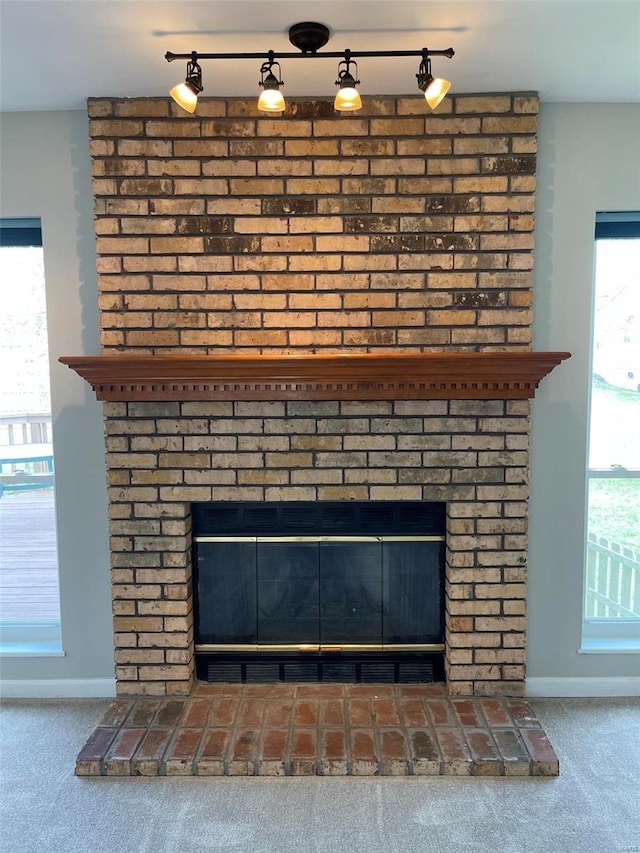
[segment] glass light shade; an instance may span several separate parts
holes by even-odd
[[[190,113],[194,113],[197,105],[198,95],[188,83],[184,82],[177,85],[170,90],[170,95],[177,104],[188,112]]]
[[[344,87],[339,89],[334,101],[334,110],[343,112],[360,110],[362,106],[362,102],[359,93],[355,87]]]
[[[285,100],[281,92],[277,88],[264,89],[260,95],[257,106],[258,110],[269,113],[277,113],[285,111]]]
[[[435,109],[440,103],[443,100],[451,86],[451,82],[441,78],[432,78],[432,79],[424,93],[426,101],[431,109]]]

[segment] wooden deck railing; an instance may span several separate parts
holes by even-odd
[[[47,413],[0,415],[0,497],[6,491],[20,491],[51,487],[54,483],[51,414]]]
[[[0,445],[42,444],[52,442],[51,413],[34,413],[30,414],[4,415],[0,416]]]

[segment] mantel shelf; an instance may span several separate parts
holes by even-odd
[[[532,399],[539,382],[560,362],[570,357],[569,352],[535,352],[523,351],[457,352],[421,352],[297,355],[260,354],[192,355],[149,355],[109,354],[97,356],[62,356],[59,361],[69,366],[93,387],[99,401],[303,400],[484,399]]]

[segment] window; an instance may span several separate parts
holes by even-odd
[[[596,220],[595,283],[592,348],[592,377],[590,401],[586,570],[584,612],[583,651],[604,649],[621,651],[640,647],[640,213],[598,213]]]
[[[57,546],[55,510],[54,466],[43,248],[40,221],[28,219],[10,220],[0,220],[0,302],[0,469],[0,650],[4,654],[59,654],[61,649]]]

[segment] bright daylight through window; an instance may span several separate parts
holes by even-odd
[[[584,614],[584,646],[588,647],[590,641],[611,641],[622,650],[625,645],[640,646],[640,213],[614,214],[597,214],[596,229],[595,283],[592,349],[592,375],[588,477],[587,557]]]
[[[0,651],[5,654],[60,654],[60,614],[55,516],[55,500],[49,362],[43,253],[40,220],[0,220],[0,283],[2,308],[0,316]]]

